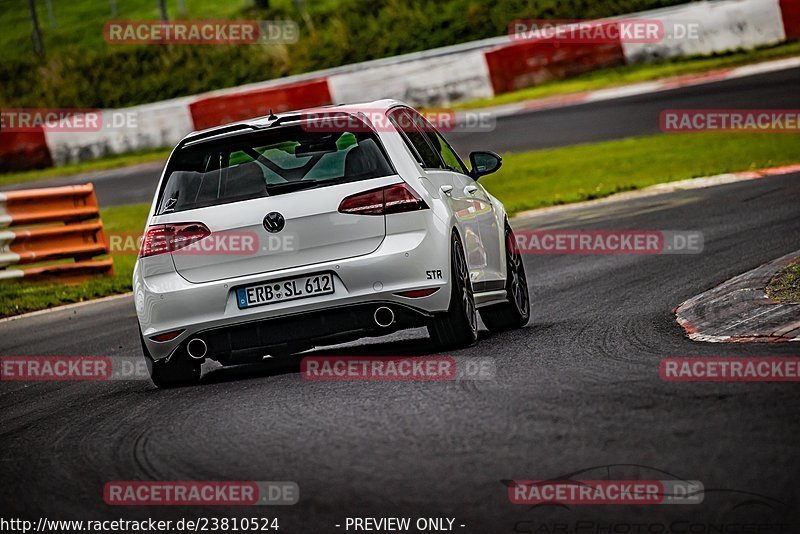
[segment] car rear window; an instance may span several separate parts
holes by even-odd
[[[214,140],[200,141],[177,150],[167,165],[167,177],[159,203],[158,214],[181,211],[268,196],[273,196],[304,189],[315,188],[391,175],[394,171],[373,131],[314,131],[301,125],[291,125],[245,133]]]

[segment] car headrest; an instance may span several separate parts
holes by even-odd
[[[350,150],[347,155],[345,161],[345,176],[355,176],[370,173],[377,176],[388,175],[392,173],[383,154],[373,139],[365,139],[358,142],[358,145]]]

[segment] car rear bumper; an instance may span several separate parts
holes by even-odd
[[[377,302],[328,308],[314,311],[263,319],[203,330],[194,333],[177,347],[185,349],[190,340],[199,338],[206,343],[208,353],[216,360],[226,364],[246,363],[258,360],[266,354],[310,349],[314,344],[338,343],[373,335],[384,335],[398,330],[426,325],[432,314],[404,305],[391,302]],[[379,326],[375,320],[376,311],[382,308],[392,309],[393,322],[387,326]]]
[[[134,287],[137,315],[147,349],[154,360],[165,358],[193,338],[202,335],[208,337],[209,354],[219,352],[220,359],[236,358],[254,348],[266,353],[263,348],[360,337],[364,335],[388,333],[393,330],[422,325],[432,314],[447,310],[450,298],[448,232],[438,228],[434,231],[416,230],[387,235],[376,251],[367,255],[272,272],[204,283],[190,283],[173,271],[143,278],[140,263],[134,269]],[[240,286],[330,271],[334,275],[334,293],[239,310],[234,289]],[[387,328],[378,328],[372,317],[376,308],[385,304],[395,312],[396,323]],[[439,290],[429,296],[420,298],[403,297],[396,293],[435,287]],[[167,342],[155,342],[151,336],[183,329],[179,336]],[[441,278],[428,279],[428,271],[441,271]]]

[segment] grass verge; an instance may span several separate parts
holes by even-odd
[[[453,109],[474,109],[519,102],[527,100],[594,90],[690,74],[695,74],[800,55],[800,41],[745,51],[743,50],[709,56],[696,56],[676,59],[647,64],[631,65],[597,70],[568,80],[556,80],[531,87],[485,99],[479,99],[453,105]]]
[[[600,198],[619,192],[633,190],[660,183],[711,175],[796,163],[800,152],[800,134],[728,134],[694,133],[690,134],[668,134],[568,147],[504,155],[503,167],[495,174],[481,179],[481,183],[503,202],[510,213],[546,206]]]
[[[25,182],[40,179],[74,175],[89,172],[99,171],[156,161],[166,160],[171,150],[166,148],[157,148],[130,152],[125,154],[111,155],[103,158],[43,169],[19,172],[0,174],[0,186]]]
[[[767,295],[774,300],[783,303],[800,303],[800,262],[796,262],[786,266],[771,279],[766,289]]]
[[[481,182],[506,205],[510,213],[533,208],[597,198],[658,183],[709,175],[795,163],[800,152],[800,136],[789,134],[681,134],[638,138],[588,145],[504,155],[504,165],[498,173],[482,178]],[[0,316],[8,316],[129,291],[131,287],[131,275],[136,258],[135,253],[114,254],[115,276],[108,278],[98,278],[71,285],[56,282],[32,283],[17,280],[0,282]],[[121,232],[142,232],[149,205],[144,204],[108,208],[101,211],[106,234]]]

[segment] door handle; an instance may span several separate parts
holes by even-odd
[[[473,195],[478,191],[478,187],[474,185],[469,185],[464,188],[464,191],[466,194]]]
[[[443,185],[439,188],[445,195],[450,196],[453,189],[453,185]]]

